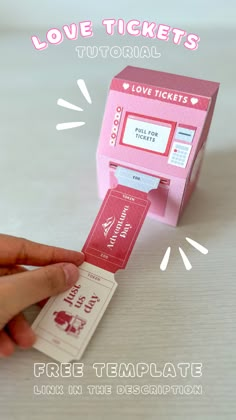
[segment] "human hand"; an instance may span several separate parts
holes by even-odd
[[[81,252],[67,250],[62,248],[44,245],[21,238],[0,234],[0,357],[8,356],[12,354],[16,344],[22,348],[28,348],[32,346],[36,338],[34,333],[21,311],[33,304],[69,289],[77,281],[79,274],[77,267],[84,261],[84,256]],[[28,270],[20,265],[43,266],[43,268]]]

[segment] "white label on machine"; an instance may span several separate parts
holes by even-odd
[[[146,150],[148,150],[162,154],[165,154],[170,136],[171,130],[171,125],[167,124],[162,124],[162,122],[152,123],[129,116],[127,119],[125,128],[122,140],[121,139],[122,143],[128,145]]]
[[[192,143],[195,133],[195,129],[185,128],[187,127],[178,126],[176,131],[175,138],[177,140],[186,141],[184,142]]]

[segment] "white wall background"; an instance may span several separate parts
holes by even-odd
[[[235,0],[195,0],[197,1],[185,0],[176,1],[174,0],[165,1],[155,0],[125,0],[101,1],[91,0],[87,1],[69,0],[41,0],[40,2],[35,0],[0,0],[0,30],[4,31],[14,29],[22,30],[32,28],[48,28],[54,25],[62,25],[67,23],[78,22],[84,20],[92,20],[95,25],[99,25],[103,18],[116,18],[148,20],[173,25],[182,24],[193,26],[192,30],[198,30],[193,25],[216,26],[232,26],[236,24],[236,4]]]

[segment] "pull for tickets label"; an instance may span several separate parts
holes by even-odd
[[[37,339],[34,347],[61,362],[67,362],[74,359],[78,360],[82,355],[109,303],[117,286],[114,275],[117,270],[125,267],[127,263],[135,242],[143,223],[150,204],[147,195],[148,191],[158,186],[159,179],[122,168],[117,168],[117,179],[122,185],[118,184],[115,188],[108,191],[84,246],[85,262],[79,267],[80,275],[78,282],[68,291],[50,299],[37,317],[32,326],[36,333]],[[133,182],[138,185],[139,189],[132,188]]]

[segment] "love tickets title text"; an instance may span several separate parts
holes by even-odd
[[[122,36],[127,34],[131,36],[139,37],[143,37],[147,39],[154,39],[162,41],[168,41],[173,43],[176,45],[181,45],[192,51],[197,49],[201,38],[196,34],[192,33],[188,33],[183,29],[172,27],[166,24],[159,24],[155,22],[132,20],[126,22],[122,19],[103,19],[102,26],[106,32],[107,35],[112,36],[116,34]],[[72,23],[68,25],[64,25],[60,28],[52,28],[48,30],[43,40],[34,34],[31,38],[34,48],[39,51],[45,50],[50,44],[55,45],[62,43],[64,39],[72,40],[76,40],[79,38],[89,38],[94,36],[93,24],[90,20],[77,23]]]

